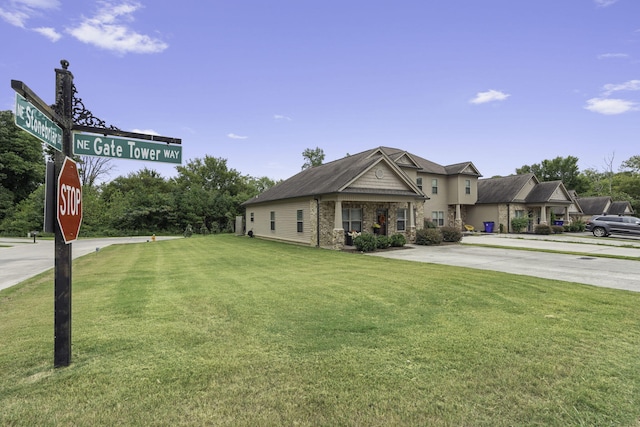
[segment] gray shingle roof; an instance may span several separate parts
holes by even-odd
[[[391,164],[403,160],[401,167],[414,167],[423,173],[446,175],[455,173],[442,166],[421,157],[396,148],[386,147],[378,147],[314,167],[306,169],[242,204],[247,205],[285,199],[334,193],[344,191],[349,184],[362,173],[380,161]],[[356,192],[381,194],[418,195],[410,191],[396,191],[391,193],[387,190],[349,189],[350,193]],[[473,166],[470,162],[458,164],[458,165]],[[454,165],[451,170],[455,171],[459,166]]]
[[[516,197],[523,187],[532,179],[537,182],[537,178],[531,173],[527,174],[515,175],[478,180],[478,199],[476,204],[493,204],[517,202],[525,202],[525,200],[516,200]]]
[[[542,182],[538,183],[526,197],[526,203],[545,203],[551,201],[553,195],[557,190],[563,186],[562,181],[558,180],[556,181],[550,181]],[[571,203],[570,197],[567,193],[568,200],[565,201],[567,205]],[[555,202],[559,202],[556,199]]]
[[[633,213],[633,210],[630,203],[627,201],[616,201],[611,203],[608,210],[608,214],[613,215],[621,215]]]
[[[611,201],[611,197],[607,196],[598,196],[594,197],[590,197],[578,198],[577,200],[582,210],[585,215],[600,215],[606,212],[608,205]]]

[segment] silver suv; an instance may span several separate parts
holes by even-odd
[[[640,219],[635,217],[607,215],[601,215],[599,216],[594,216],[586,222],[586,231],[591,231],[595,237],[606,237],[612,234],[629,234],[640,235]]]

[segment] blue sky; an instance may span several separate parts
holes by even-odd
[[[303,149],[321,147],[328,161],[382,145],[405,149],[442,165],[472,161],[485,177],[513,174],[518,167],[561,156],[578,156],[580,169],[605,170],[610,161],[616,171],[622,161],[640,153],[640,0],[397,0],[185,0],[181,1],[1,0],[0,5],[0,32],[3,42],[0,71],[0,110],[13,109],[16,99],[9,80],[22,80],[49,104],[54,101],[55,71],[63,57],[69,61],[79,96],[95,116],[124,130],[150,132],[183,139],[183,162],[208,155],[227,159],[228,166],[246,175],[284,180],[301,170]],[[116,160],[113,177],[148,167],[168,177],[175,175],[175,165]]]

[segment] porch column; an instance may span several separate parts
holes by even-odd
[[[414,207],[414,203],[413,202],[409,202],[408,205],[408,214],[409,212],[408,225],[409,229],[415,227]]]
[[[462,227],[461,211],[461,207],[460,204],[456,204],[455,211],[455,220],[454,218],[455,226],[456,228],[461,229]]]
[[[547,224],[546,213],[546,205],[544,205],[541,207],[541,211],[540,222],[542,224]]]
[[[406,236],[407,242],[415,242],[416,232],[416,207],[414,202],[409,202],[408,205],[408,226],[406,230]]]
[[[344,247],[345,242],[345,238],[344,231],[342,227],[342,204],[340,200],[336,200],[335,204],[334,221],[334,226],[332,238],[332,247],[335,249],[340,249]]]
[[[568,206],[565,206],[564,211],[564,220],[566,224],[572,223],[571,222],[571,218],[569,216],[569,210]]]
[[[342,204],[340,200],[337,200],[335,203],[334,224],[334,229],[342,229]]]

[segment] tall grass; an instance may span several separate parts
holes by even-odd
[[[70,367],[53,370],[53,278],[50,272],[0,293],[0,425],[424,425],[552,425],[638,425],[640,415],[640,294],[500,273],[384,259],[223,235],[111,247],[73,262],[73,359]]]

